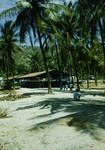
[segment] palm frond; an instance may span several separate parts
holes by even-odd
[[[0,13],[0,19],[4,18],[5,17],[12,17],[18,14],[19,10],[17,7],[18,6],[15,6],[11,8],[5,10]]]

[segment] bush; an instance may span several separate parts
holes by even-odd
[[[3,86],[1,86],[3,90],[11,90],[12,88],[12,82],[10,81],[5,80],[5,82],[4,80],[2,85]]]
[[[1,102],[3,103],[0,103],[0,118],[3,118],[8,116],[8,108],[5,102]]]

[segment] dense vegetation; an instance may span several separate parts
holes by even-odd
[[[77,87],[79,90],[79,79],[83,79],[87,80],[87,86],[89,86],[88,80],[92,74],[95,78],[96,83],[97,85],[97,79],[105,79],[105,12],[104,8],[105,2],[104,0],[97,1],[83,0],[79,0],[72,4],[70,0],[68,4],[63,0],[61,4],[56,4],[49,0],[22,0],[18,2],[14,7],[4,11],[0,14],[0,18],[5,20],[0,27],[0,69],[1,75],[3,75],[8,79],[9,75],[21,74],[46,70],[48,82],[48,92],[51,93],[51,84],[49,72],[49,69],[57,69],[60,73],[60,82],[62,82],[62,71],[66,71],[70,73],[70,76],[75,75],[77,78]],[[30,46],[20,46],[20,43],[25,43],[27,40],[27,36],[30,41]],[[11,16],[11,21],[9,20]]]

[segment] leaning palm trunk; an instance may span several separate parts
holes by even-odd
[[[31,35],[30,30],[28,30],[28,33],[31,45],[32,49],[34,47]]]
[[[98,85],[97,78],[97,73],[96,71],[94,75],[95,79],[95,85],[97,86]]]
[[[59,80],[60,86],[60,90],[62,90],[62,75],[61,66],[61,62],[58,50],[58,47],[56,43],[55,42],[55,47],[57,56],[57,60],[59,72]]]
[[[15,82],[14,71],[13,72],[13,89],[15,92]]]
[[[74,69],[77,81],[77,88],[79,92],[80,90],[79,79],[78,74],[76,62],[73,54],[72,50],[70,50],[71,55],[74,67]]]
[[[7,81],[6,85],[7,87],[5,88],[9,89],[9,76],[8,69],[7,67],[6,77]]]
[[[95,85],[96,87],[98,83],[97,80],[97,72],[94,64],[94,73],[95,81]]]
[[[52,93],[51,84],[51,80],[48,67],[47,62],[47,61],[44,50],[41,39],[41,37],[39,29],[37,27],[37,32],[40,45],[40,47],[42,54],[44,64],[47,76],[48,82],[48,93]]]
[[[87,73],[87,88],[88,90],[90,86],[89,85],[89,75]]]
[[[87,89],[89,89],[89,66],[88,62],[86,62],[87,70]]]
[[[103,77],[105,80],[105,51],[104,38],[102,26],[100,17],[99,20],[99,25],[101,38],[102,45],[104,58],[104,64]]]
[[[6,75],[6,83],[5,88],[6,90],[10,90],[11,88],[11,86],[9,80],[9,71],[8,66],[7,64]]]
[[[71,77],[70,81],[73,86],[74,86],[74,81],[72,71],[72,66],[70,61],[69,63],[69,67],[70,65],[69,72],[69,77]],[[71,62],[71,58],[70,51],[68,52],[69,54],[69,59]]]

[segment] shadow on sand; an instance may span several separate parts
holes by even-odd
[[[90,90],[86,91],[87,90],[82,90],[81,93],[83,96],[86,95],[101,96],[105,96],[105,91],[103,90],[98,91],[100,90],[97,91],[96,89],[96,91],[94,90]]]
[[[28,96],[29,97],[33,95],[42,95],[42,96],[47,94],[49,93],[41,92],[31,92],[22,94],[24,96]]]
[[[62,118],[65,122],[65,125],[69,127],[71,126],[75,127],[75,129],[82,132],[83,133],[87,133],[93,136],[95,139],[100,140],[101,140],[101,136],[98,131],[100,129],[105,130],[105,102],[100,100],[87,100],[83,99],[80,101],[75,101],[71,98],[49,98],[49,99],[30,105],[24,107],[20,107],[16,110],[28,109],[32,109],[31,108],[37,107],[40,109],[44,109],[48,108],[50,109],[50,113],[36,116],[32,118],[29,119],[32,120],[40,118],[44,118],[42,120],[47,117],[49,118],[55,115],[55,116],[59,113],[66,114],[65,116],[61,116],[63,115],[54,118],[54,117],[50,119],[36,124],[29,128],[31,129],[28,130],[32,131],[36,129],[48,127],[50,125],[56,122],[62,122]],[[105,137],[104,138],[105,140]]]
[[[51,99],[50,97],[50,99],[40,102],[34,105],[34,107],[40,107],[40,109],[44,109],[48,107],[50,107],[50,112],[49,114],[45,114],[33,117],[34,118],[29,118],[32,119],[42,118],[49,117],[55,115],[59,112],[65,113],[66,111],[67,115],[65,116],[61,116],[57,118],[53,119],[50,119],[46,121],[44,121],[40,123],[36,124],[30,128],[30,130],[34,130],[36,129],[48,127],[50,125],[56,122],[62,122],[62,118],[65,122],[65,123],[68,127],[73,126],[74,126],[76,130],[80,131],[83,133],[87,133],[89,134],[97,140],[101,140],[102,137],[101,136],[98,131],[98,129],[105,129],[105,102],[99,101],[92,101],[86,102],[85,100],[79,101],[74,101],[71,99],[56,99],[58,98]],[[105,137],[104,138],[105,140]]]

